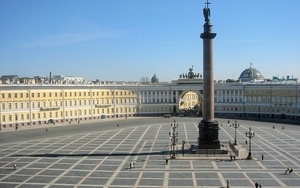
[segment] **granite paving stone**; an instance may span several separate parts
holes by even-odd
[[[141,126],[137,124],[129,127],[115,127],[102,131],[100,126],[98,131],[92,130],[88,132],[89,124],[85,125],[84,131],[76,134],[67,134],[63,137],[44,137],[36,141],[30,140],[17,143],[0,144],[0,187],[56,187],[74,187],[89,188],[93,187],[124,188],[145,188],[164,187],[177,188],[204,187],[213,188],[225,186],[228,179],[232,188],[247,188],[254,187],[255,182],[262,183],[264,187],[275,188],[297,188],[300,184],[300,160],[298,156],[300,152],[300,130],[297,126],[285,125],[285,130],[278,129],[272,130],[273,123],[257,122],[238,120],[241,122],[238,131],[238,142],[247,150],[249,145],[245,144],[244,132],[251,126],[256,134],[252,141],[252,160],[240,159],[229,161],[229,154],[221,159],[212,155],[204,155],[182,156],[180,148],[177,152],[177,159],[170,159],[166,165],[166,158],[171,156],[167,152],[170,141],[168,134],[170,127],[169,120],[149,117],[149,122]],[[179,123],[178,140],[193,140],[196,144],[198,136],[197,118],[176,118]],[[228,144],[228,140],[232,140],[235,130],[228,126],[221,126],[219,133],[219,139],[224,145]],[[290,174],[283,174],[288,165],[295,170]],[[135,168],[129,170],[129,163],[135,161]],[[17,169],[13,170],[13,163],[17,163]],[[219,119],[225,125],[227,120]],[[260,159],[264,153],[264,162]]]

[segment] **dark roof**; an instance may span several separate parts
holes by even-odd
[[[14,81],[18,79],[19,79],[18,75],[3,75],[3,77],[2,75],[0,79],[3,80],[9,80]]]

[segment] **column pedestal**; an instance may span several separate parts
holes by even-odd
[[[198,148],[201,149],[220,149],[220,142],[218,138],[219,124],[217,121],[208,121],[202,120],[199,124],[198,126],[199,130],[198,144]]]

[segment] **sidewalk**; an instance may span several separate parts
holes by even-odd
[[[18,130],[15,130],[15,126],[14,124],[11,128],[10,126],[5,128],[1,127],[0,133],[2,132],[15,131],[26,130],[30,129],[45,128],[61,126],[69,126],[73,125],[86,124],[97,122],[103,122],[108,121],[121,120],[126,118],[106,118],[104,119],[98,119],[84,120],[80,120],[80,123],[77,122],[79,121],[69,121],[72,123],[67,122],[63,123],[50,124],[32,125],[20,125],[18,126]],[[127,119],[131,119],[146,118],[148,117],[131,117]]]

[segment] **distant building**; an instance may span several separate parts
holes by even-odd
[[[265,80],[261,73],[257,69],[253,68],[250,65],[250,67],[246,69],[240,74],[239,81],[242,82],[261,82],[265,81]]]
[[[154,75],[151,79],[151,83],[153,84],[154,83],[159,83],[159,80],[157,76],[156,75],[155,73]]]
[[[35,78],[24,77],[19,79],[19,83],[24,84],[35,84],[36,82],[35,83]]]
[[[55,75],[52,77],[52,81],[53,81],[57,83],[65,83],[74,84],[83,83],[85,82],[84,78],[80,77],[67,76],[61,75]]]
[[[17,75],[3,75],[3,77],[2,75],[0,79],[2,82],[2,84],[15,84],[19,83],[19,76]]]

